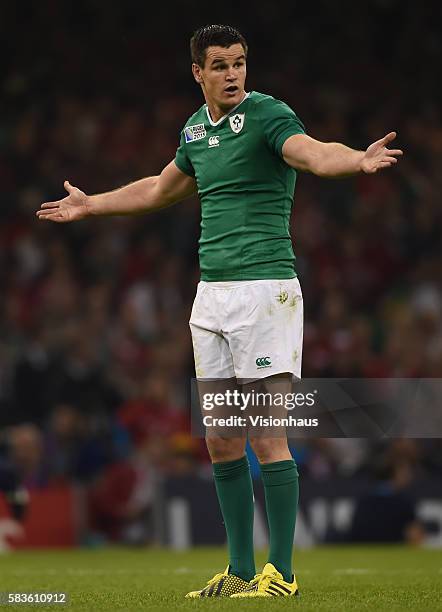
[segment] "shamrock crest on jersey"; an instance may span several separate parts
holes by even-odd
[[[241,114],[237,113],[230,117],[229,118],[230,127],[234,133],[239,133],[242,129],[244,125],[245,114],[243,113]]]

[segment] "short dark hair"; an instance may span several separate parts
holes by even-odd
[[[238,43],[242,45],[246,56],[248,47],[245,39],[238,30],[230,26],[216,24],[214,25],[207,25],[200,28],[194,32],[190,41],[190,45],[192,61],[202,67],[204,67],[206,56],[206,49],[210,46],[220,46],[226,48]]]

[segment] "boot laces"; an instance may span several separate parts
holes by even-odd
[[[219,573],[214,576],[214,577],[207,581],[207,585],[210,585],[219,581],[225,574],[223,573]]]
[[[252,581],[250,587],[246,590],[252,590],[265,591],[269,586],[271,581],[276,578],[276,574],[266,574],[260,573],[255,575]]]

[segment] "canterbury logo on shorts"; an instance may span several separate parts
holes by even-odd
[[[271,361],[270,357],[266,356],[267,357],[260,357],[256,359],[256,365],[258,368],[269,367],[271,366]]]

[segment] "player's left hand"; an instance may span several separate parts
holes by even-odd
[[[397,157],[402,155],[404,151],[397,149],[388,149],[387,144],[396,138],[396,132],[390,132],[381,139],[371,144],[367,149],[361,161],[361,170],[365,173],[369,174],[374,173],[383,168],[387,168],[398,162]]]

